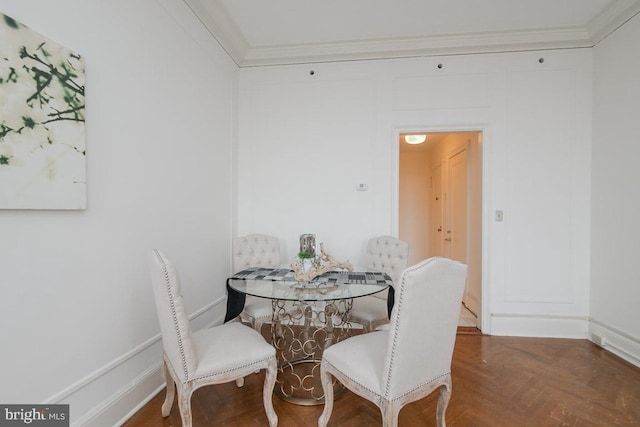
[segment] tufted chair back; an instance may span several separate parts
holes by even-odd
[[[233,266],[235,273],[250,267],[278,267],[280,264],[280,249],[279,240],[277,237],[261,234],[252,234],[234,239],[233,252]]]
[[[395,284],[403,270],[408,266],[409,244],[392,236],[380,236],[369,240],[367,247],[366,260],[366,267],[385,272],[390,275]]]
[[[387,400],[393,400],[441,376],[449,373],[455,340],[460,305],[467,275],[467,265],[445,258],[430,258],[408,268],[403,272],[396,290],[396,303],[391,316],[385,364],[382,379],[382,392]]]
[[[157,312],[161,330],[162,342],[164,352],[175,373],[185,382],[193,378],[197,365],[197,358],[195,352],[190,324],[184,304],[179,277],[173,265],[160,250],[153,249],[150,258],[150,266],[152,283],[156,304]]]

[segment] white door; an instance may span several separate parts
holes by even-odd
[[[465,263],[467,263],[467,197],[468,193],[467,166],[467,150],[466,147],[461,150],[449,154],[447,161],[447,175],[446,208],[446,225],[444,237],[445,245],[445,250],[449,258]]]

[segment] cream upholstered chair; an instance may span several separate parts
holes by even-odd
[[[356,336],[335,344],[324,350],[321,366],[321,377],[325,398],[325,406],[317,424],[321,427],[326,426],[331,415],[333,404],[332,375],[353,392],[375,403],[381,410],[384,426],[397,426],[398,413],[405,404],[421,399],[439,388],[440,392],[436,414],[437,426],[445,426],[445,412],[450,398],[452,385],[450,370],[461,300],[466,279],[467,266],[445,258],[430,258],[404,270],[397,286],[389,329]]]
[[[278,238],[276,237],[263,234],[252,234],[234,239],[233,250],[233,263],[234,273],[251,267],[266,267],[277,268],[280,264],[280,247]],[[270,321],[272,317],[272,305],[270,300],[251,296],[247,296],[244,309],[240,316],[249,321],[253,328],[260,333],[263,323]]]
[[[369,240],[367,247],[366,260],[366,268],[387,272],[395,284],[403,270],[407,267],[409,251],[409,244],[394,237],[388,236],[380,236]],[[384,291],[373,295],[355,299],[350,314],[351,321],[361,324],[365,333],[373,330],[378,326],[388,322],[388,318],[387,298],[388,292]]]
[[[173,265],[161,251],[154,249],[151,253],[150,265],[152,282],[161,330],[163,349],[163,366],[167,389],[165,401],[162,406],[162,416],[167,418],[171,409],[177,387],[178,403],[183,427],[192,426],[191,406],[190,402],[192,394],[196,389],[204,386],[240,380],[245,376],[257,370],[267,369],[263,390],[263,402],[270,427],[277,426],[278,419],[273,407],[272,397],[276,379],[277,362],[274,348],[264,340],[262,336],[252,329],[238,322],[229,323],[192,333],[187,313],[184,304],[179,277]]]

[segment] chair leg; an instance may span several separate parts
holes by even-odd
[[[262,334],[261,330],[264,322],[265,321],[260,318],[256,318],[250,317],[250,323],[251,327],[259,333]],[[242,387],[244,383],[244,379],[235,380],[238,387]],[[260,370],[256,370],[255,373],[258,374]]]
[[[278,418],[273,406],[273,391],[276,383],[277,367],[277,360],[274,358],[267,368],[266,374],[263,387],[263,403],[270,427],[275,427],[278,423]]]
[[[436,417],[437,427],[446,427],[445,414],[450,400],[451,394],[451,379],[450,375],[447,379],[446,383],[439,387],[440,393],[438,399]]]
[[[193,392],[192,386],[189,384],[180,384],[178,394],[178,401],[182,423],[182,427],[192,427],[192,416],[190,400]]]
[[[398,419],[401,406],[395,403],[388,401],[382,401],[381,411],[383,424],[383,427],[398,427]]]
[[[362,324],[363,329],[363,333],[370,333],[372,330],[372,326],[370,321],[363,321]]]
[[[166,387],[166,394],[164,402],[162,406],[161,412],[163,417],[169,416],[171,408],[172,407],[175,395],[175,390],[176,386],[174,381],[169,371],[167,366],[166,361],[163,360],[163,374],[165,379]]]
[[[252,325],[253,329],[254,329],[261,334],[261,332],[264,321],[262,318],[254,318],[252,322]]]
[[[326,427],[330,418],[332,412],[333,406],[334,395],[333,386],[331,375],[326,369],[324,362],[322,362],[320,376],[324,394],[324,407],[323,411],[318,420],[318,427]]]
[[[236,384],[237,387],[239,388],[243,387],[244,383],[244,377],[242,377],[235,380]]]
[[[333,317],[338,311],[336,307],[333,303],[328,303],[325,307],[324,313],[326,321],[325,329],[326,333],[326,336],[324,344],[324,348],[325,350],[332,345],[335,338]]]

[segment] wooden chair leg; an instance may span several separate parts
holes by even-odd
[[[446,383],[439,387],[440,395],[439,393],[437,408],[436,417],[437,427],[446,427],[445,414],[450,400],[451,394],[451,377],[449,376]]]
[[[253,329],[254,329],[261,334],[262,327],[264,323],[264,320],[261,318],[254,318],[252,324]]]
[[[163,374],[165,379],[166,387],[166,394],[164,402],[162,406],[161,412],[163,417],[168,417],[174,401],[176,385],[169,371],[167,366],[166,361],[163,360]]]
[[[372,326],[370,321],[363,321],[362,323],[363,329],[363,333],[368,333],[372,332]]]
[[[388,401],[383,401],[381,408],[383,427],[398,427],[398,418],[401,406],[392,402]]]
[[[178,398],[178,402],[182,423],[182,427],[192,427],[192,416],[190,400],[193,391],[190,384],[179,384]]]
[[[318,420],[318,427],[326,427],[330,418],[332,412],[334,396],[333,385],[330,373],[326,371],[324,364],[322,362],[320,376],[324,394],[324,407],[323,411]]]
[[[244,377],[242,377],[235,380],[236,384],[237,387],[239,388],[243,387],[244,383]]]
[[[270,427],[276,427],[278,423],[278,418],[273,406],[273,391],[275,386],[277,373],[277,362],[275,358],[267,368],[263,388],[263,403]]]

